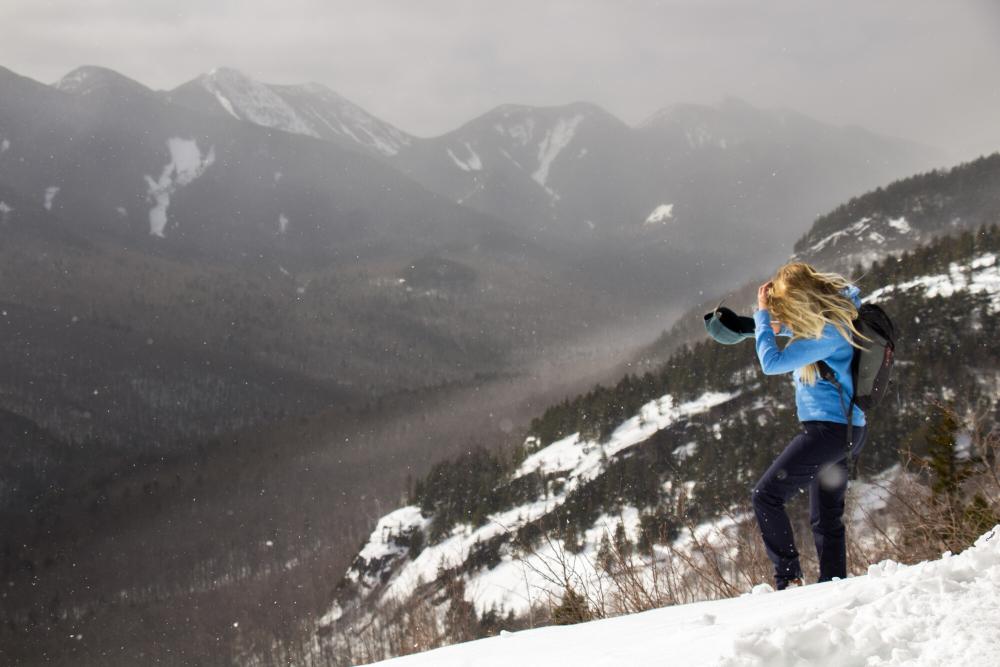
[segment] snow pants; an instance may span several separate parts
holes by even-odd
[[[808,489],[810,496],[810,517],[820,570],[819,581],[828,581],[835,577],[846,578],[846,550],[845,529],[842,521],[848,476],[847,424],[821,421],[802,422],[803,431],[795,437],[775,460],[753,489],[752,502],[767,554],[774,565],[776,586],[781,589],[789,580],[803,577],[790,521],[785,510],[785,502],[796,493]],[[854,426],[852,432],[853,446],[850,455],[857,457],[866,439],[866,427]]]

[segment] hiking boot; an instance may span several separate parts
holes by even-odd
[[[803,578],[798,578],[784,579],[780,579],[776,580],[776,590],[782,590],[804,586]]]

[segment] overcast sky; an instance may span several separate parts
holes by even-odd
[[[582,100],[593,101],[632,124],[664,106],[679,102],[713,103],[731,94],[757,105],[795,109],[836,124],[855,124],[933,145],[960,159],[1000,149],[1000,0],[350,0],[48,0],[0,0],[0,65],[49,83],[81,63],[107,66],[155,88],[171,88],[219,65],[232,66],[255,78],[272,83],[321,82],[400,128],[423,137],[443,133],[502,103],[550,105]]]

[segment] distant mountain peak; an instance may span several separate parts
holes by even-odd
[[[238,69],[226,66],[222,66],[211,69],[201,77],[218,78],[223,77],[228,78],[245,79],[249,79],[251,78]]]
[[[364,148],[371,152],[385,156],[396,155],[402,146],[411,144],[412,137],[369,113],[323,84],[312,82],[301,84],[270,84],[261,82],[234,68],[218,67],[175,89],[169,94],[174,101],[199,110],[224,114],[262,126]]]
[[[86,95],[97,91],[110,90],[121,90],[148,95],[154,94],[152,90],[142,84],[111,69],[99,66],[86,65],[75,68],[53,84],[53,87],[64,92],[79,95]]]
[[[590,102],[577,101],[571,103],[558,105],[538,106],[508,103],[499,105],[484,114],[479,118],[489,118],[517,116],[533,116],[549,118],[555,118],[568,115],[578,115],[600,117],[611,119],[620,123],[621,121],[612,114],[598,105]]]

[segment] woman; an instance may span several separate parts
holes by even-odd
[[[858,456],[866,435],[864,412],[855,406],[852,415],[852,446],[848,452],[846,407],[840,391],[849,399],[854,392],[850,368],[854,347],[852,336],[859,335],[852,322],[856,317],[860,303],[859,290],[838,274],[819,272],[806,263],[790,263],[780,268],[773,279],[758,289],[758,310],[754,313],[756,350],[764,374],[793,373],[798,417],[803,429],[780,454],[753,489],[752,502],[768,555],[774,564],[776,589],[802,584],[802,573],[785,502],[794,494],[807,488],[810,494],[811,520],[820,569],[819,582],[846,577],[846,554],[845,531],[842,520],[848,475],[848,456]],[[819,361],[831,368],[841,388],[821,378]],[[776,342],[775,334],[792,336],[782,350]]]

